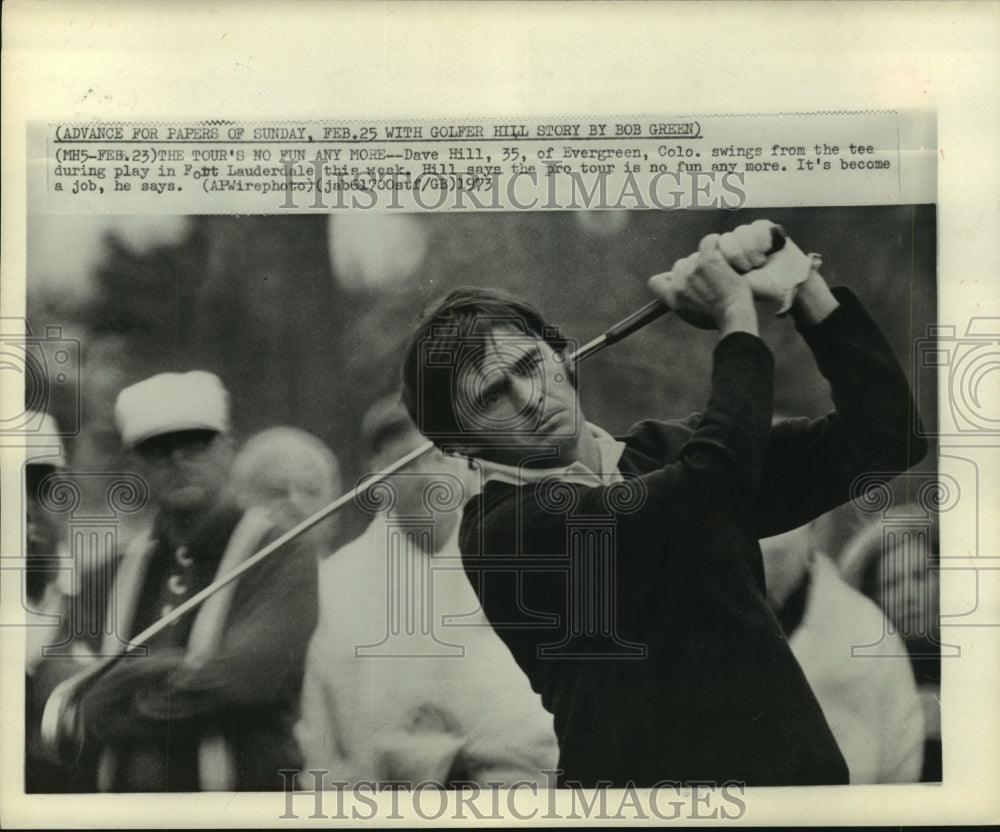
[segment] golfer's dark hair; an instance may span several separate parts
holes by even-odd
[[[425,309],[405,350],[402,372],[402,400],[414,422],[422,432],[438,444],[463,441],[463,432],[455,412],[454,383],[458,364],[475,367],[484,359],[491,333],[501,327],[544,340],[557,350],[564,350],[568,344],[555,327],[549,326],[534,305],[502,291],[467,287],[456,289]]]

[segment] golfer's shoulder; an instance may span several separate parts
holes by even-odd
[[[519,538],[537,528],[540,523],[553,522],[555,515],[545,511],[544,501],[539,501],[535,484],[531,483],[520,486],[498,481],[488,481],[481,492],[468,501],[464,508],[460,531],[460,546],[463,553],[483,553],[509,551],[516,545]],[[569,488],[583,488],[569,482]]]
[[[626,446],[622,461],[622,467],[638,467],[637,473],[642,473],[642,469],[649,467],[643,463],[654,463],[654,468],[676,459],[684,445],[690,438],[697,428],[701,414],[696,413],[684,419],[667,421],[663,420],[648,419],[635,423],[626,434],[618,437]]]
[[[480,492],[476,494],[464,505],[462,528],[488,528],[508,523],[512,518],[520,514],[523,506],[534,502],[531,496],[534,490],[533,485],[517,486],[509,483],[491,480],[486,483]]]

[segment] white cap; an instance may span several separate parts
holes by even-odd
[[[211,430],[225,433],[229,428],[228,394],[217,376],[206,371],[193,371],[185,373],[165,373],[156,375],[123,389],[118,395],[114,410],[115,423],[126,449],[130,449],[139,443],[155,436],[186,430]]]
[[[66,469],[66,463],[64,446],[59,425],[53,416],[47,413],[43,413],[37,430],[23,435],[26,445],[25,460],[27,464],[52,466],[59,469]]]

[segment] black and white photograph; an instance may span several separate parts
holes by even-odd
[[[931,561],[937,556],[935,378],[913,376],[910,335],[935,321],[935,208],[922,206],[722,212],[546,212],[420,216],[29,217],[28,328],[64,321],[63,341],[37,342],[54,375],[38,379],[52,394],[43,418],[80,427],[67,447],[29,462],[27,599],[37,614],[60,614],[68,627],[28,654],[27,790],[194,791],[208,787],[281,791],[291,770],[330,771],[329,782],[539,783],[650,787],[670,781],[792,785],[940,780],[938,601]],[[198,594],[272,541],[356,487],[358,496],[200,604]],[[595,353],[586,346],[653,301],[672,310]],[[378,483],[365,482],[431,438],[434,448]],[[78,375],[58,390],[60,348],[79,356]],[[46,743],[75,754],[63,766],[46,764]],[[110,505],[103,537],[94,537],[95,518]],[[28,387],[26,402],[45,401],[46,391]],[[79,683],[52,691],[75,672]]]

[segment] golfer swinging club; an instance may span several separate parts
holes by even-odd
[[[790,240],[770,255],[774,225],[761,221],[701,240],[698,251],[649,281],[650,291],[692,325],[716,328],[710,395],[703,411],[680,421],[639,421],[625,437],[613,438],[581,414],[575,376],[557,332],[526,302],[486,290],[454,290],[427,313],[414,332],[403,362],[403,396],[414,422],[436,445],[479,461],[485,488],[465,506],[460,539],[464,567],[489,619],[552,714],[560,748],[558,785],[653,787],[657,784],[739,781],[752,786],[847,783],[849,774],[836,742],[767,602],[759,540],[797,527],[848,500],[856,476],[877,472],[887,481],[923,458],[926,443],[913,430],[912,400],[904,374],[881,332],[849,289],[827,287],[817,255],[806,255]],[[759,337],[755,296],[781,300],[830,385],[835,410],[815,421],[801,417],[772,425],[773,356]]]

